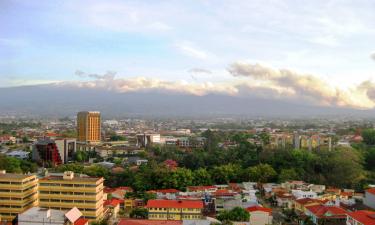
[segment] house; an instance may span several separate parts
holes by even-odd
[[[317,225],[319,224],[332,225],[346,225],[347,211],[346,211],[340,207],[336,206],[314,205],[311,206],[306,206],[305,216],[306,215],[310,217],[311,217],[313,223]]]
[[[152,190],[147,192],[150,193],[155,193],[158,200],[159,199],[168,199],[173,200],[171,199],[176,199],[179,194],[180,191],[176,189],[162,189],[158,190]]]
[[[272,209],[259,206],[253,206],[246,209],[250,214],[250,224],[253,225],[271,225],[272,223],[273,218],[272,213]]]
[[[5,154],[9,157],[14,157],[20,159],[28,159],[29,157],[30,152],[19,150],[15,150],[17,151],[12,151],[8,153]]]
[[[375,209],[375,188],[370,188],[365,191],[365,196],[363,202],[365,205],[373,209]]]
[[[375,213],[374,211],[360,210],[359,211],[351,212],[347,213],[347,219],[346,221],[347,225],[375,225]]]
[[[296,190],[292,190],[292,194],[296,199],[307,198],[315,198],[313,199],[317,198],[317,193],[312,191],[308,191]]]
[[[225,210],[230,210],[235,207],[242,207],[242,201],[241,194],[234,192],[230,190],[224,189],[220,189],[222,190],[218,190],[213,193],[212,194],[212,198],[214,199],[215,207],[215,211],[217,212]]]
[[[120,210],[120,203],[124,201],[120,200],[113,198],[115,199],[105,200],[103,205],[106,211],[106,209],[108,209],[110,213],[113,218],[117,218],[118,214]]]
[[[308,198],[300,198],[302,199],[298,199],[294,200],[294,208],[297,212],[304,213],[305,213],[306,209],[307,206],[318,205],[322,204],[325,201],[323,200],[314,199]]]
[[[278,207],[289,208],[289,209],[293,208],[293,196],[289,193],[283,192],[279,192],[274,196],[276,196],[276,200],[277,204]]]
[[[201,219],[203,215],[202,214],[204,206],[203,201],[187,200],[148,200],[146,207],[149,212],[149,219],[156,220],[178,220]]]

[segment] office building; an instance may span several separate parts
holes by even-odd
[[[38,142],[33,145],[32,155],[32,159],[40,165],[44,167],[51,166],[56,166],[62,164],[62,156],[61,156],[57,145],[55,141],[49,138],[46,138],[38,140]]]
[[[56,139],[55,142],[59,152],[61,159],[64,164],[68,162],[73,160],[74,154],[76,151],[76,139]]]
[[[83,112],[79,112],[77,115],[77,137],[78,135],[77,141],[81,142],[90,143],[99,143],[101,140],[101,117],[100,112],[92,111],[85,111]]]
[[[52,175],[39,179],[39,207],[61,210],[69,210],[76,206],[80,210],[85,218],[91,220],[97,220],[103,218],[103,185],[104,179],[102,178],[77,175],[70,171],[66,171],[64,174],[58,175]]]
[[[0,173],[0,216],[2,221],[6,221],[11,222],[18,214],[23,212],[28,209],[38,204],[38,183],[37,179],[35,175],[31,175],[15,174],[7,173],[3,169]]]

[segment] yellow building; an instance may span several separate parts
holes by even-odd
[[[38,183],[37,179],[35,175],[11,174],[4,171],[0,171],[0,216],[3,221],[12,221],[16,215],[38,204]]]
[[[103,184],[104,180],[103,178],[82,176],[75,176],[73,172],[67,170],[64,175],[58,176],[49,176],[39,179],[39,206],[43,208],[50,208],[60,210],[69,210],[74,207],[77,207],[82,213],[85,218],[92,220],[96,220],[103,217]]]
[[[148,213],[149,219],[154,220],[177,220],[202,219],[203,201],[177,200],[149,200],[147,204],[146,208],[148,208]]]
[[[81,142],[92,143],[99,143],[101,140],[101,119],[100,112],[90,111],[92,112],[86,111],[82,112],[77,113],[77,141]]]

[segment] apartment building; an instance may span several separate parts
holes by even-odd
[[[188,220],[201,219],[202,217],[203,205],[203,201],[177,200],[149,200],[146,206],[149,212],[149,219],[154,220]]]
[[[77,207],[82,213],[85,218],[91,220],[96,220],[103,217],[103,185],[104,179],[100,177],[76,176],[72,171],[66,171],[63,175],[57,176],[55,175],[46,177],[39,179],[39,206],[43,208],[47,208],[59,210],[69,210],[72,208]]]
[[[3,169],[0,173],[0,216],[3,221],[12,221],[18,214],[23,212],[28,209],[38,204],[38,183],[37,179],[35,175],[31,175],[15,174],[7,173]]]

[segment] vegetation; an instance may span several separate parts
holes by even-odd
[[[250,214],[244,209],[240,207],[236,207],[229,211],[227,211],[225,210],[220,212],[217,216],[217,219],[221,221],[231,221],[240,222],[249,221],[250,217]]]
[[[137,208],[133,209],[130,213],[130,217],[132,218],[141,219],[147,219],[148,217],[148,210],[145,208]]]
[[[23,160],[12,157],[8,157],[4,155],[0,154],[0,170],[5,170],[10,173],[21,173],[36,172],[38,168],[37,164],[33,162],[27,160]]]

